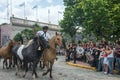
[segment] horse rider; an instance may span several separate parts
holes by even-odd
[[[49,33],[48,32],[48,28],[49,30],[48,26],[43,26],[43,30],[41,32],[41,30],[37,32],[37,34],[35,35],[42,36],[44,37],[46,41],[49,41],[50,39],[51,38]],[[40,54],[38,55],[41,56],[42,56],[41,60],[43,57],[43,48],[42,50],[39,46],[38,51],[38,53],[42,53]],[[44,62],[40,60],[40,65],[38,65],[42,68],[44,68],[44,64],[41,62]]]
[[[51,38],[49,33],[48,32],[48,26],[43,26],[43,30],[42,31],[38,31],[37,34],[37,35],[42,36],[47,40],[45,41],[49,41],[50,37]]]

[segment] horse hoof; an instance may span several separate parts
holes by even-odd
[[[14,74],[17,76],[17,73]]]
[[[25,78],[25,75],[23,75],[23,78]]]
[[[38,75],[34,76],[37,78],[38,78]]]
[[[5,68],[8,69],[9,69],[9,67]]]
[[[42,76],[45,76],[46,74],[47,73],[43,73]]]
[[[32,80],[35,80],[35,75],[33,75],[32,78]]]
[[[11,66],[14,68],[15,66],[16,65]]]
[[[50,78],[54,78],[51,76],[50,74]]]
[[[56,62],[58,60],[57,56],[56,58]]]
[[[41,69],[44,69],[44,67],[41,67]]]

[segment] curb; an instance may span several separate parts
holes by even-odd
[[[78,64],[75,64],[71,62],[66,62],[67,64],[73,66],[83,68],[91,70],[95,70],[94,71],[96,70],[95,67],[86,66]],[[118,71],[114,70],[115,75]]]
[[[96,70],[95,67],[86,66],[77,64],[75,64],[71,62],[65,62],[69,65],[74,66],[87,69],[94,70]]]

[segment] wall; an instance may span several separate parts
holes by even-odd
[[[0,45],[4,45],[7,44],[8,40],[11,39],[12,39],[12,34],[11,36],[12,32],[12,27],[8,24],[4,25],[0,25],[1,35],[0,36],[1,40],[0,38],[1,42]]]

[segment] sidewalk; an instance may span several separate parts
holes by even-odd
[[[71,62],[66,62],[67,64],[73,66],[83,68],[91,70],[96,70],[95,67],[91,67],[88,63],[85,63],[80,61],[76,61],[76,64],[73,63],[73,61],[69,61]],[[117,72],[115,69],[114,71],[115,75]]]

